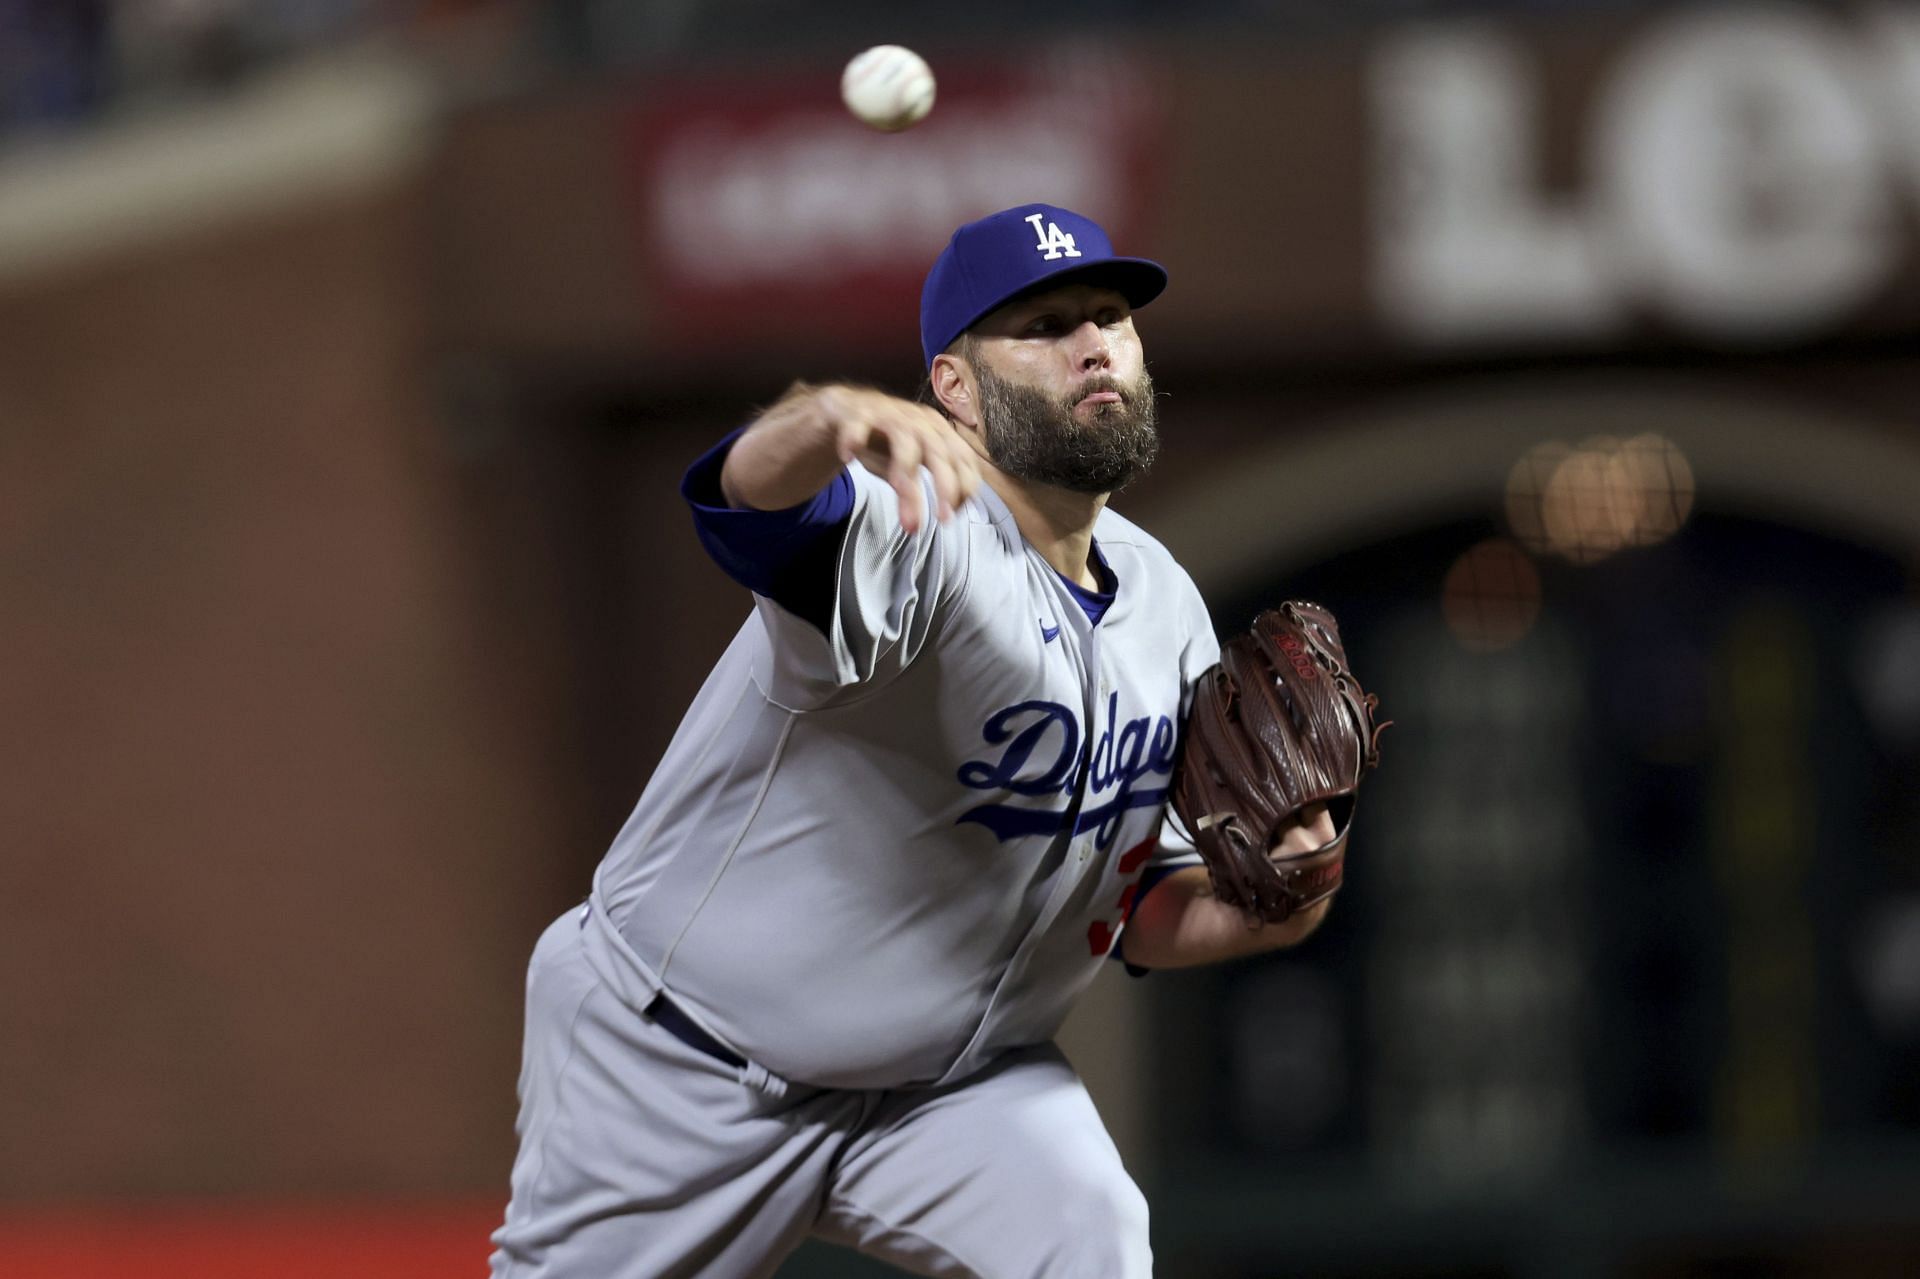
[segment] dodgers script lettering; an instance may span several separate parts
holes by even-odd
[[[1080,795],[1073,833],[1095,832],[1098,848],[1111,848],[1127,811],[1163,805],[1175,760],[1177,729],[1167,716],[1121,719],[1116,692],[1108,697],[1104,730],[1083,749],[1080,724],[1072,708],[1049,701],[1027,700],[994,713],[981,729],[984,743],[998,752],[988,758],[966,761],[957,772],[958,781],[969,789],[999,791],[1021,796]],[[957,822],[983,825],[1002,841],[1022,836],[1058,834],[1076,806],[1058,809],[989,802],[965,811]]]

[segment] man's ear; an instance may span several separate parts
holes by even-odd
[[[977,401],[977,386],[970,364],[963,356],[945,352],[936,356],[929,370],[929,383],[936,401],[955,422],[964,429],[979,429],[980,423]]]

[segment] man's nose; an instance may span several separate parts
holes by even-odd
[[[1111,363],[1112,355],[1109,339],[1105,329],[1089,319],[1081,325],[1075,334],[1079,365],[1084,373],[1108,367]]]

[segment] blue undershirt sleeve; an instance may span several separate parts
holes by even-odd
[[[830,631],[836,592],[838,560],[853,508],[855,494],[852,476],[843,468],[829,485],[807,501],[781,510],[766,511],[729,506],[720,486],[720,474],[729,451],[741,432],[737,429],[692,464],[683,478],[680,492],[691,508],[699,541],[718,566],[742,586],[777,603],[825,633]]]

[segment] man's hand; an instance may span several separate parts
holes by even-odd
[[[976,490],[981,478],[977,455],[945,416],[927,406],[860,387],[830,387],[822,389],[820,407],[836,424],[836,451],[843,462],[858,461],[875,475],[887,480],[899,496],[901,524],[907,532],[916,532],[925,519],[919,469],[924,466],[933,479],[940,520],[948,519]]]
[[[1364,691],[1350,670],[1332,613],[1310,601],[1292,600],[1260,614],[1250,629],[1222,644],[1220,661],[1195,680],[1180,753],[1169,790],[1171,804],[1202,857],[1219,900],[1240,908],[1253,920],[1276,923],[1336,893],[1343,882],[1347,838],[1359,785],[1378,762],[1378,699]],[[1332,809],[1332,838],[1315,839],[1328,830],[1324,815]]]
[[[844,385],[811,386],[799,382],[735,441],[721,474],[722,491],[732,505],[777,510],[804,502],[826,486],[842,466],[856,461],[890,484],[898,495],[901,527],[909,533],[918,531],[927,519],[919,471],[924,467],[932,478],[938,518],[945,520],[977,490],[981,477],[977,455],[943,415],[930,407],[867,388]]]
[[[1313,852],[1331,842],[1337,833],[1327,805],[1323,803],[1308,806],[1301,810],[1297,820],[1284,824],[1278,841],[1270,848],[1270,856],[1277,857]]]

